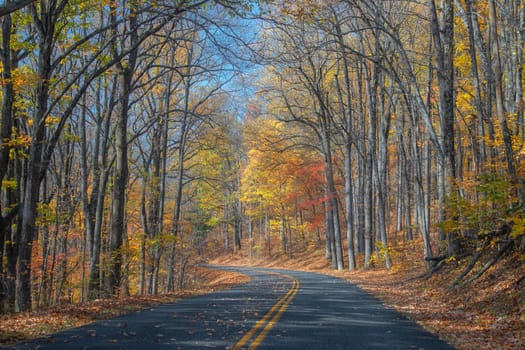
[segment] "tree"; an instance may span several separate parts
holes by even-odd
[[[1,19],[2,31],[2,46],[0,51],[2,67],[2,106],[0,137],[3,141],[0,147],[0,181],[3,190],[4,185],[9,179],[9,169],[13,167],[12,162],[10,162],[10,154],[14,147],[7,140],[13,140],[13,130],[16,130],[14,120],[15,85],[13,81],[13,70],[18,65],[19,55],[11,46],[11,33],[13,32],[11,15],[7,14]],[[0,275],[4,283],[0,283],[0,311],[4,310],[4,301],[7,301],[7,311],[11,308],[9,304],[14,305],[14,296],[15,276],[14,267],[16,264],[16,258],[13,243],[7,243],[12,241],[11,224],[16,215],[18,209],[17,204],[13,197],[16,188],[6,188],[6,203],[0,202],[0,260],[3,261],[5,256],[9,264],[6,265],[2,263],[0,267]],[[4,256],[4,247],[6,253]]]

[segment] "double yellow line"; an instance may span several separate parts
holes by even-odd
[[[257,348],[263,340],[267,334],[273,327],[287,308],[299,290],[299,281],[291,276],[282,274],[274,273],[292,280],[292,286],[285,295],[280,298],[277,302],[254,326],[250,331],[245,334],[233,348],[232,350],[239,350],[241,349],[252,340],[247,349],[252,350]]]

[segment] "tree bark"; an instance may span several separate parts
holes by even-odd
[[[133,85],[132,81],[137,61],[139,40],[137,22],[137,4],[133,3],[130,6],[131,14],[129,17],[129,40],[130,52],[126,63],[118,62],[116,66],[117,70],[118,87],[117,116],[115,138],[115,150],[116,148],[112,200],[112,211],[109,247],[110,252],[109,263],[109,269],[107,279],[107,290],[111,295],[119,295],[122,279],[123,245],[126,227],[126,194],[129,173],[128,166],[128,116],[130,105],[130,96],[133,90]],[[110,14],[113,31],[117,30],[117,22],[116,13]],[[116,9],[118,5],[112,0],[109,8]],[[114,58],[117,59],[118,53],[114,51]]]
[[[167,279],[166,283],[168,292],[173,292],[175,289],[175,278],[174,273],[176,249],[175,250],[176,242],[175,241],[180,233],[180,222],[182,199],[182,192],[184,183],[183,179],[185,171],[184,165],[186,154],[186,145],[190,120],[191,116],[190,112],[190,96],[192,84],[191,67],[193,60],[193,46],[188,48],[186,60],[187,70],[185,76],[183,77],[184,91],[184,98],[181,125],[180,126],[180,133],[178,141],[178,159],[177,176],[176,189],[175,204],[172,222],[172,232],[173,240],[171,244],[168,267]]]
[[[345,196],[346,225],[347,241],[348,267],[351,272],[356,269],[354,239],[354,200],[352,171],[352,160],[353,132],[353,119],[351,93],[350,70],[348,59],[340,22],[336,15],[336,11],[332,10],[336,22],[335,24],[336,36],[341,52],[341,57],[344,80],[344,92],[345,98],[340,97],[341,109],[344,116],[344,160]],[[339,92],[342,96],[343,90],[338,86]],[[336,76],[336,82],[338,83]]]
[[[507,121],[507,117],[504,103],[503,80],[502,65],[500,56],[501,52],[500,47],[497,21],[496,16],[496,6],[494,0],[489,0],[489,26],[490,40],[493,56],[493,73],[495,94],[496,106],[496,112],[500,126],[504,144],[506,164],[508,173],[514,181],[516,178],[516,172],[514,163],[514,159],[512,143],[512,138]]]
[[[454,7],[451,0],[443,0],[441,8],[441,21],[438,17],[438,12],[436,7],[435,0],[430,0],[430,22],[434,45],[437,65],[437,73],[439,93],[439,105],[441,132],[441,144],[443,145],[444,163],[440,165],[440,202],[439,215],[441,223],[445,220],[444,207],[445,196],[450,194],[455,183],[457,173],[456,168],[455,141],[455,100],[454,71]],[[448,251],[449,256],[459,254],[459,241],[458,232],[454,231],[446,232]]]
[[[32,6],[33,19],[37,25],[37,29],[40,35],[39,40],[38,68],[39,78],[36,89],[36,103],[31,143],[27,163],[27,176],[19,215],[18,248],[18,265],[17,269],[16,306],[16,311],[25,311],[30,310],[32,305],[31,300],[32,293],[31,282],[32,243],[36,233],[37,204],[39,199],[42,176],[46,169],[43,159],[44,145],[46,134],[45,119],[47,115],[50,81],[52,74],[51,59],[52,55],[56,21],[56,14],[52,12],[42,14],[43,18],[39,18],[36,8]]]
[[[11,39],[12,27],[11,15],[7,15],[1,19],[2,39],[0,53],[2,65],[2,100],[0,128],[0,145],[0,183],[6,178],[10,161],[9,156],[11,149],[5,140],[11,140],[14,123],[13,113],[14,99],[14,88],[12,78],[12,73],[13,65],[16,65],[16,61],[12,59]],[[4,263],[4,245],[10,247],[7,249],[14,249],[13,243],[6,243],[11,241],[11,223],[15,216],[15,212],[6,210],[6,214],[3,214],[4,211],[3,204],[7,210],[11,203],[0,201],[0,263],[0,278],[6,283],[0,283],[0,314],[6,305],[6,311],[9,311],[12,307],[8,297],[10,287],[7,285],[12,284],[13,276],[9,276],[9,271]],[[7,253],[5,256],[8,260],[13,256]],[[13,192],[10,189],[6,189],[7,192]]]

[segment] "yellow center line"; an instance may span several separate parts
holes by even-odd
[[[299,281],[291,276],[282,274],[277,274],[287,278],[293,281],[292,286],[285,295],[280,298],[272,307],[254,326],[249,332],[245,334],[233,348],[233,350],[239,350],[252,339],[259,329],[265,325],[260,333],[247,349],[256,349],[264,339],[266,335],[280,318],[299,290]]]
[[[277,313],[273,317],[266,325],[265,327],[249,347],[248,349],[252,350],[256,348],[264,339],[266,335],[273,327],[287,308],[290,303],[294,298],[298,291],[299,283],[296,279],[294,281],[295,286],[290,289],[294,291],[292,293],[288,298],[281,306]]]

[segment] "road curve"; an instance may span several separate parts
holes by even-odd
[[[128,350],[208,349],[405,349],[429,350],[454,348],[396,312],[387,308],[378,300],[345,281],[334,277],[313,273],[284,270],[238,267],[220,267],[244,273],[252,277],[250,282],[228,290],[182,300],[120,317],[57,333],[49,337],[17,345],[10,349],[124,349]]]

